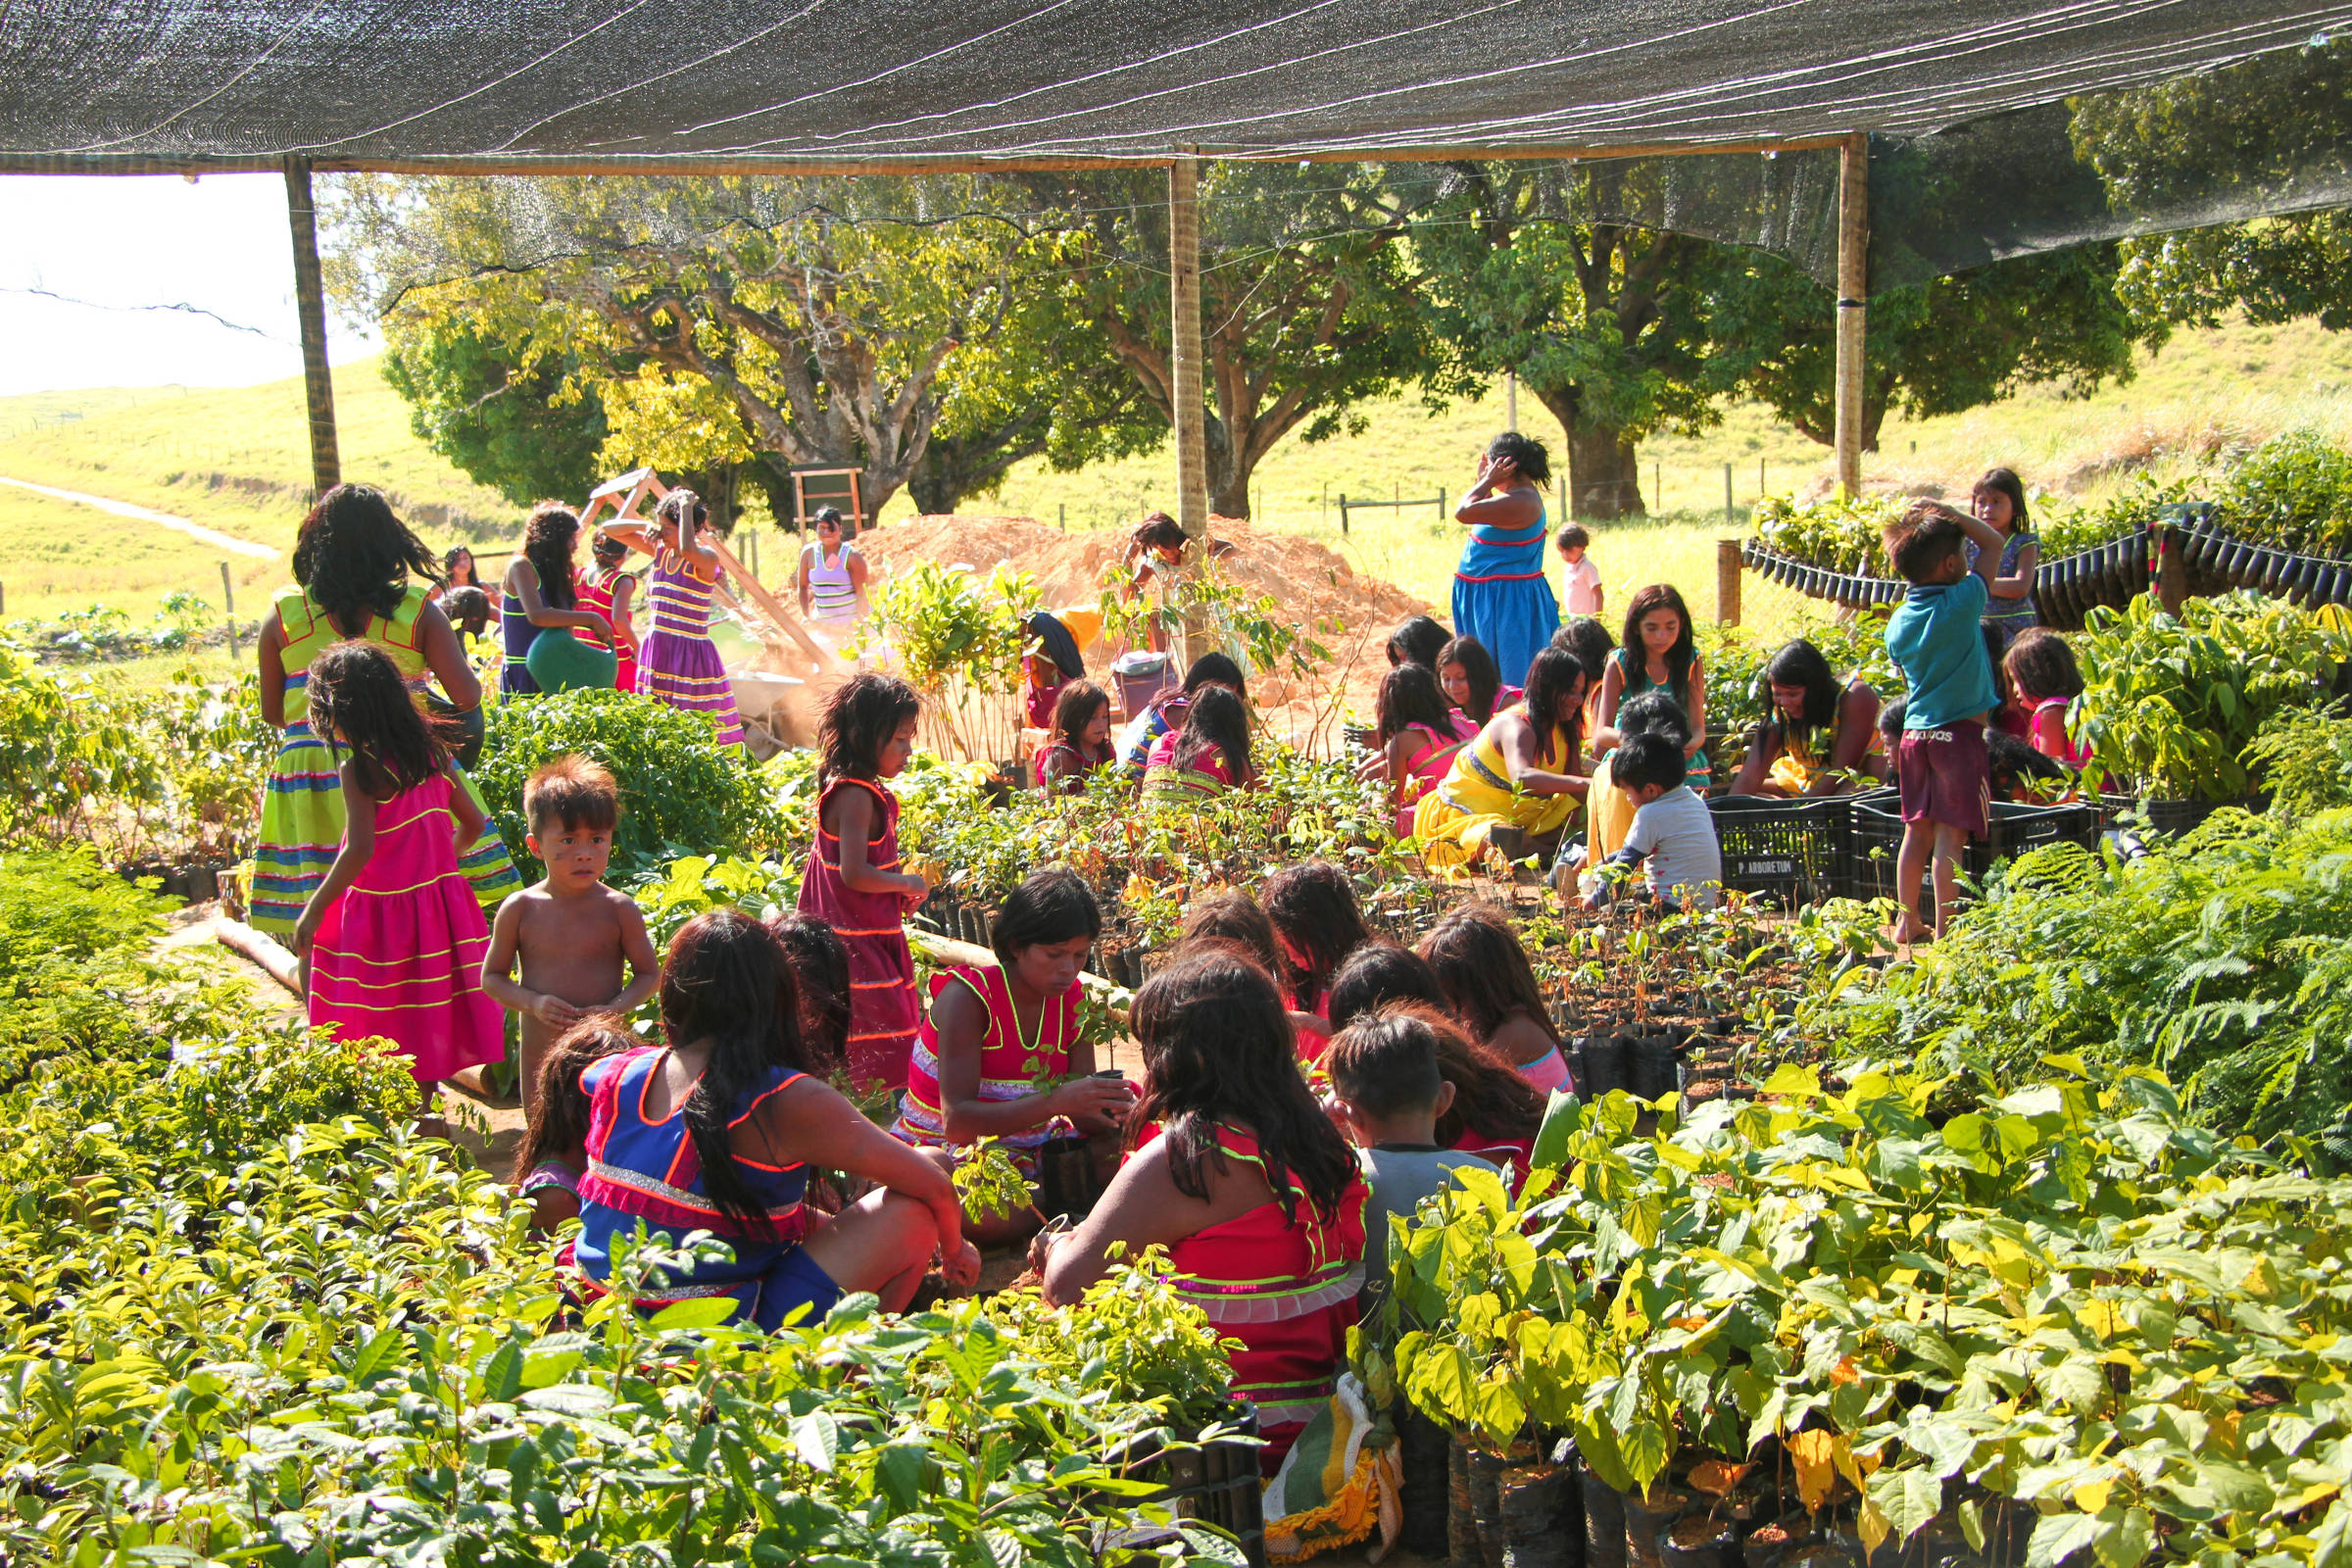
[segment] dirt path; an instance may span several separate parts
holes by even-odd
[[[114,500],[0,475],[0,485],[12,486],[56,499],[93,508],[108,514],[148,522],[183,533],[192,539],[252,559],[276,560],[280,553],[275,548],[202,525],[187,518]]]

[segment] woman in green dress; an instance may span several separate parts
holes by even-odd
[[[285,733],[265,796],[251,899],[251,924],[275,935],[289,935],[312,894],[319,887],[343,841],[344,813],[335,750],[308,724],[307,680],[311,661],[327,647],[349,639],[365,640],[387,652],[413,690],[424,693],[428,671],[456,711],[471,711],[480,702],[481,686],[447,616],[427,601],[436,563],[421,542],[398,519],[382,493],[366,486],[340,485],[326,492],[302,522],[292,563],[298,585],[279,590],[259,641],[260,698],[264,718]],[[461,867],[483,905],[494,906],[521,883],[494,825],[461,857]]]

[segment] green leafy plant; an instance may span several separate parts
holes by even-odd
[[[785,834],[784,816],[759,769],[738,746],[720,745],[710,719],[634,695],[606,690],[584,690],[502,704],[490,712],[484,751],[472,777],[519,868],[533,878],[543,869],[526,852],[522,793],[531,771],[562,755],[578,754],[605,764],[618,780],[622,810],[614,835],[613,863],[620,878],[687,853],[758,857],[778,850]]]
[[[2275,713],[2245,751],[2245,758],[2273,795],[2273,808],[2305,814],[2352,805],[2352,714],[2340,704],[2327,710],[2291,709]]]
[[[2179,617],[2166,613],[2151,596],[2137,596],[2125,610],[2093,609],[2076,650],[2086,687],[2073,710],[2098,769],[2129,789],[2167,798],[2212,801],[2238,798],[2255,787],[2245,749],[2277,711],[2321,702],[2337,669],[2352,659],[2352,638],[2326,618],[2249,592],[2185,603]]]
[[[1011,758],[1021,717],[1018,697],[1022,660],[1034,644],[1025,620],[1043,602],[1031,575],[1001,564],[983,580],[968,570],[922,560],[875,589],[866,633],[885,644],[902,673],[924,699],[924,725],[936,752],[957,754],[970,761]],[[848,651],[852,657],[864,657],[873,650],[863,642]]]

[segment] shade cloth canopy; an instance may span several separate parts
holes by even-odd
[[[1905,137],[2091,90],[2130,87],[2304,42],[2352,19],[2352,0],[2082,0],[2042,5],[1975,0],[715,0],[686,6],[623,0],[29,0],[0,12],[0,169],[136,170],[159,158],[232,167],[305,156],[323,169],[427,167],[525,170],[538,161],[633,163],[753,156],[813,160],[1152,158],[1189,146],[1210,155],[1382,157],[1440,149],[1626,149],[1796,141],[1858,129]]]

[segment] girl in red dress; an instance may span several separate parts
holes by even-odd
[[[904,1089],[919,1012],[912,958],[903,925],[905,913],[921,905],[930,890],[921,878],[899,870],[897,828],[901,804],[882,782],[902,772],[911,757],[921,702],[911,687],[893,677],[865,673],[842,685],[828,703],[820,726],[820,789],[817,832],[799,896],[797,908],[831,925],[849,952],[852,985],[849,1053],[850,1075],[860,1085]]]

